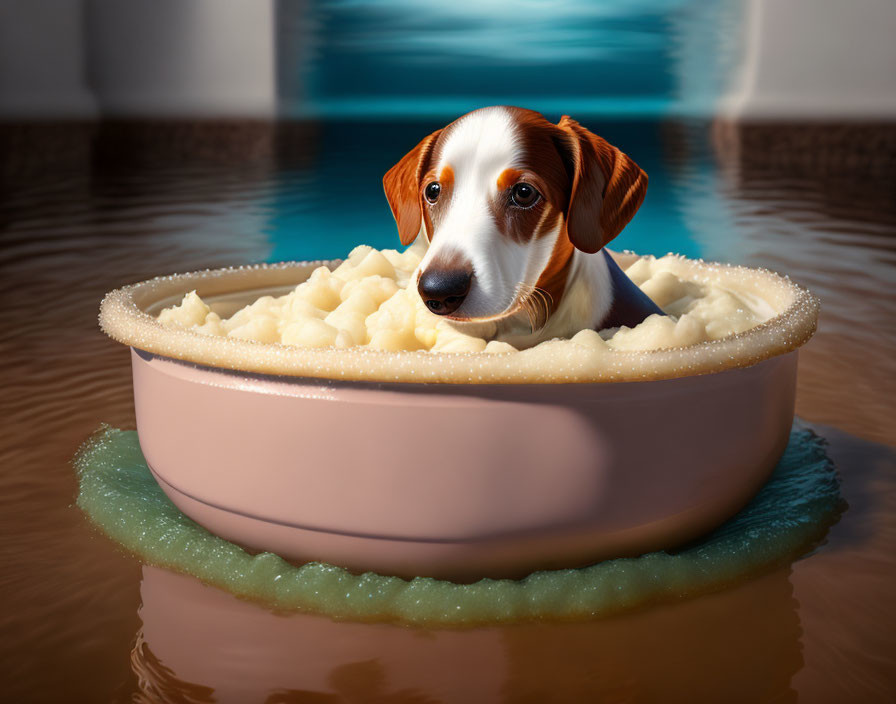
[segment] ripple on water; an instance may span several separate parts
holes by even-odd
[[[67,461],[102,419],[118,427],[135,427],[128,351],[104,337],[96,325],[96,307],[106,291],[161,274],[281,259],[342,255],[364,232],[376,234],[379,246],[394,246],[395,232],[379,179],[422,124],[377,123],[246,125],[236,128],[204,124],[4,126],[0,131],[0,348],[7,376],[0,388],[0,513],[2,562],[0,632],[5,697],[11,701],[107,701],[121,681],[137,623],[139,567],[98,536],[71,506],[78,487]],[[592,122],[612,143],[631,146],[652,179],[646,203],[626,232],[630,248],[662,254],[692,240],[703,257],[784,272],[822,297],[820,330],[800,354],[798,414],[866,439],[832,434],[851,509],[830,535],[831,544],[779,574],[793,624],[780,620],[757,579],[737,589],[677,606],[695,610],[675,623],[674,634],[702,645],[698,653],[663,635],[663,608],[593,625],[618,624],[607,646],[607,681],[633,673],[638,663],[669,668],[640,674],[639,687],[649,681],[666,690],[670,670],[690,684],[703,677],[712,654],[726,658],[739,642],[745,663],[753,651],[743,645],[745,622],[760,630],[749,644],[773,660],[768,643],[801,631],[783,687],[792,687],[809,700],[893,701],[893,638],[894,454],[868,439],[893,446],[896,401],[892,283],[896,274],[896,212],[893,126],[850,126],[839,149],[822,142],[799,146],[805,134],[830,127],[769,125],[741,133],[740,147],[729,152],[709,143],[710,125]],[[531,699],[551,679],[546,662],[570,682],[594,680],[596,636],[588,624],[564,624],[553,641],[533,624],[531,642],[563,653],[552,661],[540,650],[520,669],[515,700]],[[890,137],[862,151],[868,131]],[[758,623],[743,614],[761,612],[766,620]],[[634,638],[620,656],[618,640]],[[583,689],[572,701],[594,699]],[[854,155],[830,162],[828,154]],[[705,632],[719,627],[715,640]]]

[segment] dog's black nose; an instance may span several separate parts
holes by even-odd
[[[469,292],[472,278],[472,272],[466,269],[447,269],[431,268],[421,274],[418,283],[418,290],[422,299],[430,311],[439,315],[447,315],[458,309]]]

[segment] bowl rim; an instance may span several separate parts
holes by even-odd
[[[743,332],[690,346],[641,351],[596,350],[577,345],[558,345],[554,340],[540,344],[537,349],[553,351],[550,367],[544,364],[544,355],[532,355],[533,349],[501,354],[479,352],[385,351],[359,347],[341,348],[308,348],[207,335],[188,329],[162,325],[148,310],[165,298],[180,297],[195,289],[203,298],[297,285],[319,266],[335,267],[343,260],[294,261],[256,264],[160,276],[107,292],[100,305],[99,326],[110,338],[139,350],[210,367],[267,375],[355,381],[459,384],[559,384],[646,381],[714,373],[734,368],[742,368],[797,349],[811,338],[817,327],[820,299],[787,277],[768,270],[679,257],[695,281],[705,282],[733,276],[758,288],[760,284],[787,300],[782,311],[768,320]],[[611,254],[624,264],[641,255],[626,252]]]

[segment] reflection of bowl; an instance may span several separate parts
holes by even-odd
[[[145,565],[140,587],[142,628],[132,655],[132,665],[147,693],[166,694],[151,701],[200,701],[177,695],[202,687],[213,691],[216,702],[449,702],[501,701],[501,687],[510,676],[501,629],[422,629],[393,624],[338,621],[316,614],[279,614],[238,598],[184,575]]]
[[[699,275],[749,277],[769,287],[771,301],[782,314],[752,331],[694,349],[616,354],[611,372],[584,370],[568,359],[514,384],[514,364],[525,365],[525,353],[508,357],[300,349],[210,337],[163,328],[149,316],[194,288],[221,312],[266,293],[280,293],[304,278],[311,265],[260,267],[169,277],[118,290],[105,299],[101,319],[108,334],[132,346],[135,400],[140,445],[157,480],[178,508],[213,532],[251,548],[269,550],[298,561],[321,560],[358,570],[467,579],[487,576],[520,576],[535,569],[574,566],[680,544],[710,529],[738,510],[764,481],[786,445],[793,414],[797,349],[813,332],[818,307],[812,296],[773,274],[694,263]],[[474,374],[488,383],[451,383]],[[620,383],[596,383],[603,375]],[[414,377],[441,383],[411,383]]]
[[[277,614],[183,575],[144,565],[140,590],[142,627],[132,654],[132,665],[148,701],[284,702],[288,701],[473,702],[521,702],[644,701],[683,702],[769,701],[792,698],[791,679],[803,665],[800,624],[788,569],[781,569],[723,592],[646,609],[613,618],[568,623],[544,622],[472,628],[421,628],[395,624],[336,621],[319,614]]]

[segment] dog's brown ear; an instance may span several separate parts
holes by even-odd
[[[440,129],[425,138],[386,173],[383,179],[384,191],[397,225],[401,244],[408,245],[415,240],[420,230],[422,218],[420,186],[420,179],[427,168],[434,144],[441,131]]]
[[[646,194],[648,176],[629,157],[567,116],[563,116],[558,125],[564,135],[557,146],[568,163],[572,181],[566,222],[568,237],[575,247],[587,253],[595,253],[616,237],[634,216]]]

